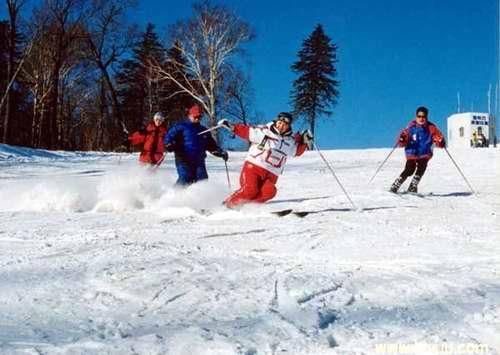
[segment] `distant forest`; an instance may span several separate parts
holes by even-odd
[[[0,143],[50,149],[79,150],[119,150],[128,134],[139,128],[158,111],[163,111],[169,124],[185,116],[185,108],[196,101],[203,106],[209,125],[214,125],[220,116],[237,121],[248,122],[253,99],[248,75],[238,63],[241,47],[253,38],[251,26],[227,8],[204,1],[193,5],[192,16],[172,24],[166,34],[159,35],[152,23],[142,29],[127,20],[134,9],[133,0],[42,0],[27,16],[27,0],[6,0],[8,18],[0,20]]]

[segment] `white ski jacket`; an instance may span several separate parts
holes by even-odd
[[[283,135],[279,134],[273,125],[275,123],[271,122],[265,125],[255,126],[251,126],[240,124],[235,125],[234,129],[234,133],[240,137],[248,140],[251,144],[247,156],[245,160],[266,170],[278,176],[282,174],[288,157],[299,156],[305,151],[306,145],[302,143],[302,138],[298,132],[294,136],[291,131]]]

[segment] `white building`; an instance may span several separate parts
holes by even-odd
[[[448,145],[451,147],[461,147],[496,146],[497,137],[496,136],[496,128],[495,117],[489,113],[468,112],[464,113],[459,113],[449,116],[447,120],[447,127]]]

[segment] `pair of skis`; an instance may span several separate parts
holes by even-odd
[[[280,217],[283,217],[292,214],[298,217],[302,218],[306,216],[312,212],[306,211],[295,211],[292,209],[285,209],[283,210],[269,212],[273,215]]]

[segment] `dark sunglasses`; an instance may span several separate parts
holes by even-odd
[[[427,118],[427,116],[425,115],[417,115],[418,118]]]

